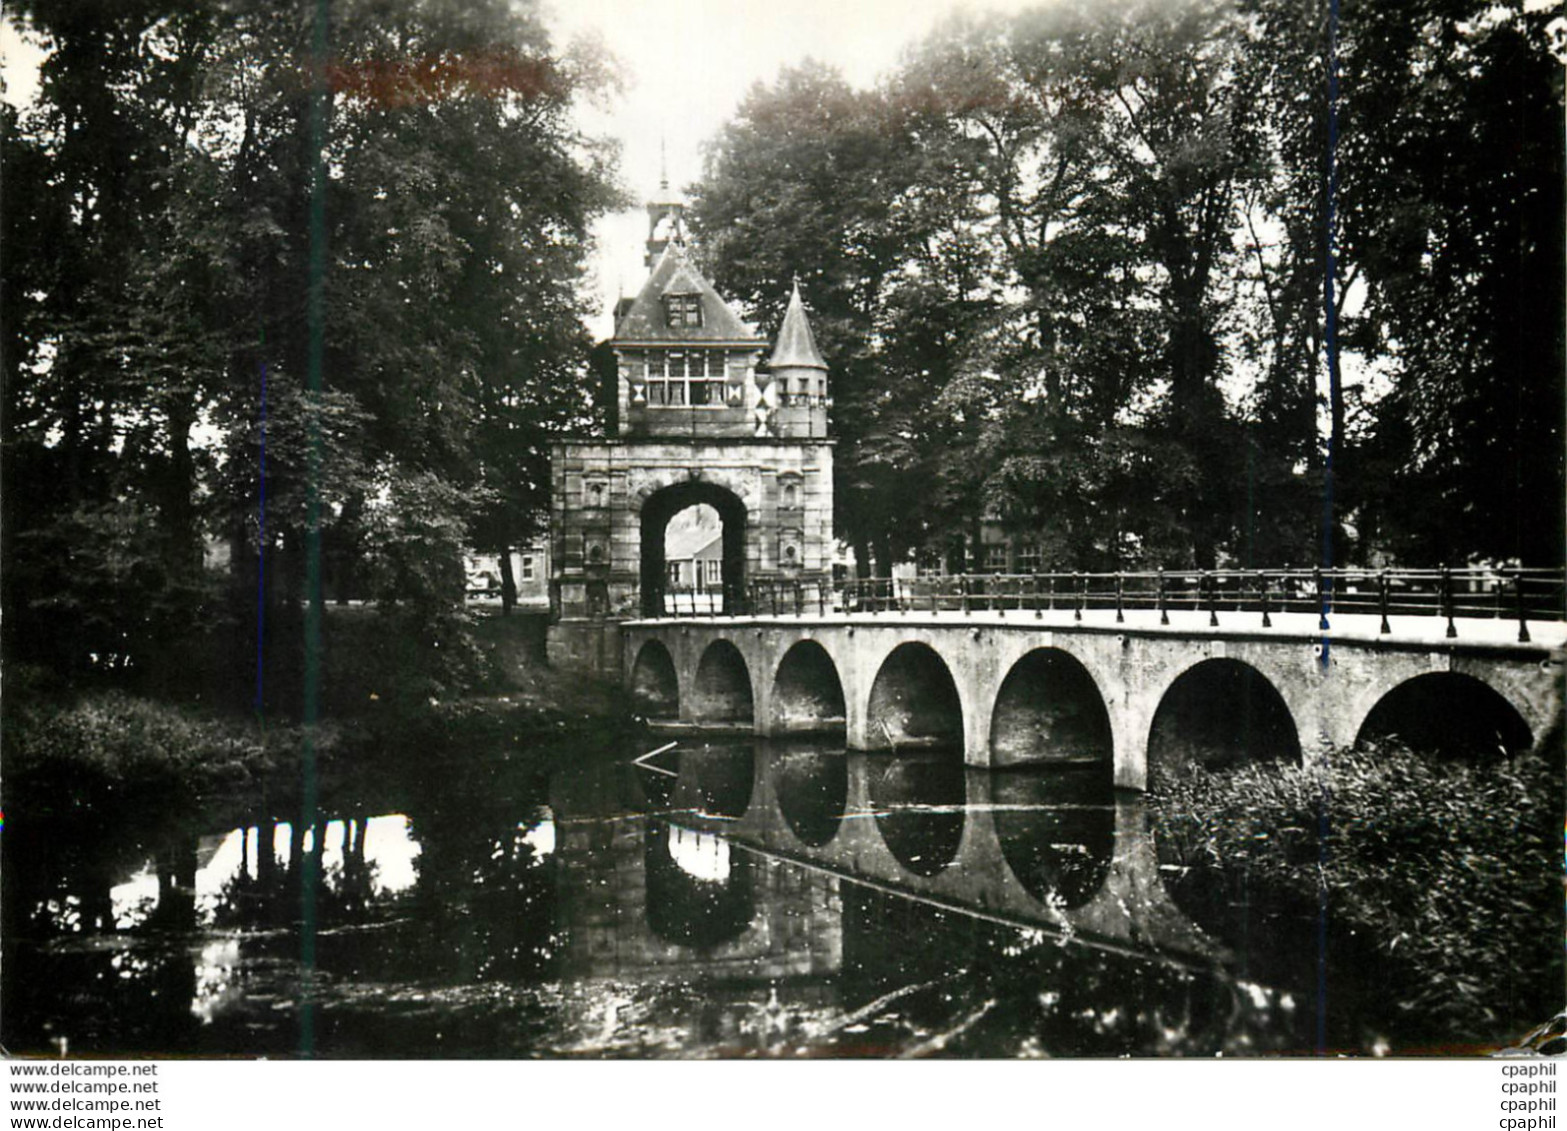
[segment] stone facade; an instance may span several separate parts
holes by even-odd
[[[611,346],[617,359],[617,435],[613,438],[568,440],[553,446],[550,546],[554,619],[548,640],[551,663],[619,678],[619,622],[664,611],[664,536],[669,520],[686,507],[703,503],[717,511],[723,527],[721,602],[726,611],[740,610],[756,582],[820,583],[831,578],[833,451],[828,432],[827,370],[814,342],[799,291],[794,292],[769,361],[761,361],[768,343],[737,317],[690,260],[679,240],[666,238],[672,211],[678,234],[678,205],[650,207],[649,276],[639,295],[620,310]]]

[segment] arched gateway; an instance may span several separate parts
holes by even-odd
[[[704,503],[717,511],[723,529],[717,592],[703,585],[701,609],[742,612],[750,581],[823,582],[831,576],[832,443],[828,438],[827,374],[796,287],[766,362],[767,342],[733,312],[687,256],[681,239],[682,204],[664,201],[649,204],[648,279],[637,296],[616,308],[616,332],[608,344],[617,364],[617,398],[610,414],[611,438],[570,440],[553,446],[551,527],[553,620],[549,635],[549,658],[556,666],[592,670],[614,679],[620,672],[620,621],[681,611],[665,601],[671,576],[663,539],[672,517],[688,506]]]
[[[655,617],[679,611],[679,586],[671,587],[669,567],[684,565],[666,560],[666,531],[672,518],[689,507],[705,505],[716,511],[720,524],[717,584],[698,570],[689,581],[692,592],[701,590],[712,599],[707,608],[728,613],[736,612],[745,595],[747,510],[743,501],[730,491],[699,479],[659,489],[642,504],[640,530],[641,552],[640,582],[642,615]],[[695,565],[704,566],[710,563],[698,561]]]

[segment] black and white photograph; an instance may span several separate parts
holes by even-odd
[[[1063,1060],[1475,1060],[1536,1065],[1567,1051],[1564,492],[1567,16],[1545,0],[16,0],[1,15],[0,355],[0,1045],[10,1061],[1002,1061]]]

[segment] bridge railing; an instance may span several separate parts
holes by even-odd
[[[1243,627],[1242,614],[1256,627],[1269,628],[1276,613],[1312,613],[1324,622],[1333,613],[1378,616],[1382,633],[1391,632],[1390,617],[1445,618],[1447,636],[1458,636],[1457,621],[1476,618],[1515,620],[1519,641],[1529,641],[1529,622],[1567,620],[1567,578],[1560,569],[1335,569],[997,573],[862,579],[841,583],[776,580],[751,583],[743,593],[726,593],[721,612],[712,606],[699,611],[695,600],[683,612],[665,602],[670,615],[733,615],[796,616],[838,614],[985,613],[1043,616],[1046,611],[1070,611],[1077,620],[1088,610],[1113,610],[1118,623],[1132,610],[1153,610],[1166,625],[1173,610],[1206,612],[1209,626]]]

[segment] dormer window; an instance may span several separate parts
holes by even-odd
[[[702,326],[702,313],[699,295],[694,294],[671,294],[664,297],[667,325],[672,328],[693,328]]]

